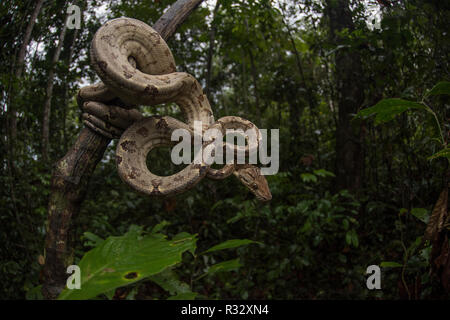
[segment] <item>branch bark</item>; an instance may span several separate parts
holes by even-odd
[[[85,197],[89,180],[97,164],[101,159],[107,147],[111,140],[100,135],[87,128],[83,128],[75,144],[62,159],[57,162],[53,172],[51,184],[52,188],[48,208],[47,234],[45,245],[45,264],[42,272],[43,276],[43,282],[42,293],[46,299],[55,299],[65,286],[67,277],[66,269],[73,259],[73,251],[72,242],[74,238],[73,220],[79,212],[82,203]],[[177,27],[184,22],[189,15],[203,0],[177,0],[155,24],[153,28],[166,40],[175,33]]]

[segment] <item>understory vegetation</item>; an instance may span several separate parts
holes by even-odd
[[[450,82],[449,2],[436,0],[361,1],[349,0],[205,0],[168,41],[179,70],[190,73],[203,85],[216,119],[232,114],[250,120],[262,129],[279,129],[280,166],[278,174],[266,176],[273,200],[262,204],[234,177],[216,181],[204,179],[192,189],[171,199],[142,196],[121,181],[116,170],[115,151],[117,140],[112,141],[90,179],[86,197],[74,222],[74,264],[128,271],[125,277],[111,279],[108,287],[86,282],[85,290],[64,291],[61,298],[154,299],[448,299],[450,290],[450,219],[448,214]],[[41,299],[47,213],[53,165],[72,147],[83,125],[75,94],[80,88],[99,80],[89,61],[90,42],[97,29],[109,19],[123,16],[139,19],[152,26],[174,0],[146,1],[125,0],[97,1],[20,1],[0,1],[0,71],[1,131],[0,154],[0,299]],[[153,172],[169,176],[179,170],[171,167],[169,151],[150,154],[148,163]],[[168,115],[183,120],[179,109],[170,104],[139,108],[146,115]],[[77,4],[82,12],[81,29],[66,29],[67,6]],[[371,265],[381,266],[381,290],[368,290],[366,269]],[[148,254],[144,261],[132,252]],[[108,246],[117,247],[113,256]]]

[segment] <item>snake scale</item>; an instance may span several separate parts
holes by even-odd
[[[175,61],[169,47],[157,32],[145,23],[135,19],[123,17],[111,20],[98,29],[92,41],[90,53],[92,65],[102,82],[81,88],[76,99],[83,112],[83,121],[85,125],[96,132],[109,138],[120,138],[116,151],[116,161],[119,175],[123,181],[138,191],[148,195],[168,196],[183,192],[195,186],[202,178],[223,179],[233,174],[261,201],[271,200],[271,194],[266,180],[258,167],[247,164],[226,163],[221,169],[212,169],[201,156],[201,161],[196,163],[192,162],[179,172],[169,176],[157,176],[148,169],[146,163],[147,154],[154,148],[174,144],[171,137],[173,130],[181,128],[193,133],[194,121],[202,121],[202,134],[209,128],[215,128],[225,133],[226,129],[254,129],[259,143],[260,136],[258,128],[251,122],[242,118],[233,116],[224,117],[215,121],[210,104],[198,81],[190,74],[176,71]],[[186,123],[168,116],[158,116],[144,117],[135,107],[142,105],[154,105],[173,102],[180,107]],[[248,144],[244,148],[247,154],[255,145]],[[240,147],[233,146],[235,154]],[[231,147],[224,142],[224,149]]]

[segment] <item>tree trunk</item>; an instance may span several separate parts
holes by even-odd
[[[14,74],[16,78],[20,78],[22,74],[24,69],[24,65],[27,48],[30,42],[31,38],[32,31],[34,27],[37,18],[41,10],[44,0],[38,0],[34,9],[31,15],[29,22],[25,31],[23,41],[19,50],[15,66]],[[11,144],[13,146],[17,136],[17,120],[16,111],[13,99],[11,97],[10,101],[12,102],[8,106],[8,110],[10,125],[9,123]]]
[[[319,137],[315,132],[319,129],[318,102],[314,95],[313,88],[312,90],[313,80],[307,81],[299,51],[298,52],[292,30],[286,20],[285,6],[281,5],[282,17],[282,22],[287,31],[287,36],[291,45],[295,58],[297,70],[304,90],[306,94],[306,97],[312,117],[311,118],[312,127],[314,132],[312,135],[315,141],[316,148],[318,149],[319,143]],[[298,152],[302,149],[298,145],[296,137],[300,136],[299,125],[300,117],[303,110],[295,110],[301,106],[299,103],[293,103],[289,100],[291,123],[291,130],[293,137],[291,141],[292,158],[294,165],[297,163],[300,156]],[[317,153],[317,159],[319,163],[321,158],[319,153]],[[296,92],[297,95],[301,96],[301,92]]]
[[[49,132],[51,109],[51,103],[53,92],[55,72],[56,65],[59,59],[65,36],[67,28],[66,18],[63,25],[59,35],[58,44],[54,53],[49,72],[47,81],[46,92],[46,98],[44,104],[43,116],[42,127],[43,125],[42,134],[42,139],[41,143],[42,151],[42,157],[43,161],[48,161],[49,139]]]
[[[66,268],[73,260],[73,249],[70,241],[74,238],[74,229],[72,225],[73,218],[75,218],[85,197],[89,180],[97,164],[101,159],[107,146],[111,140],[102,136],[87,128],[83,128],[75,144],[62,159],[57,162],[52,177],[50,199],[48,209],[47,233],[45,247],[45,264],[42,272],[44,281],[42,289],[43,294],[46,299],[55,299],[65,286],[67,277]],[[166,40],[173,35],[176,29],[203,0],[178,0],[164,14],[153,27]]]
[[[359,128],[353,127],[351,120],[362,104],[364,99],[363,76],[361,59],[356,49],[343,47],[336,50],[335,57],[335,76],[337,84],[338,118],[338,125],[336,131],[336,168],[337,188],[355,191],[360,188],[362,177],[362,164],[364,160],[361,148],[360,133]],[[343,45],[343,40],[338,34],[344,29],[348,29],[351,32],[354,28],[351,12],[349,8],[349,0],[327,0],[326,13],[329,19],[330,37],[335,46]]]
[[[65,151],[67,148],[67,143],[68,145],[67,139],[66,124],[67,112],[69,101],[69,86],[67,82],[67,76],[65,81],[64,88],[64,96],[63,117],[63,130],[62,144]],[[70,73],[70,69],[73,59],[74,50],[77,39],[79,29],[75,29],[73,35],[72,41],[69,53],[67,57],[67,75],[71,74]]]
[[[242,92],[242,99],[244,107],[244,108],[248,108],[249,104],[248,102],[247,85],[247,74],[245,60],[245,54],[243,50],[241,50],[241,54],[242,60],[241,64],[242,70],[241,80]]]
[[[216,27],[214,23],[218,10],[220,6],[220,0],[217,0],[216,3],[213,13],[213,15],[211,25],[211,29],[209,33],[209,45],[207,61],[206,85],[205,92],[210,102],[212,101],[211,92],[210,94],[211,89],[212,63],[213,55],[214,51]]]
[[[255,102],[257,121],[256,125],[258,126],[262,125],[260,101],[259,97],[258,82],[258,77],[255,62],[254,64],[254,59],[253,54],[251,48],[249,48],[248,51],[250,62],[251,71],[253,82],[255,101]]]

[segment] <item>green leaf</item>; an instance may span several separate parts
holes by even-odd
[[[431,90],[426,93],[425,97],[444,94],[450,95],[450,82],[446,81],[444,81],[436,84]]]
[[[383,267],[388,267],[395,268],[402,267],[403,265],[399,263],[391,261],[385,261],[381,262],[380,266]]]
[[[353,230],[352,235],[352,244],[356,249],[359,245],[359,241],[357,233]]]
[[[172,269],[168,268],[155,275],[150,276],[149,279],[157,284],[172,295],[184,293],[192,293],[190,289],[189,285],[179,280],[177,275]]]
[[[58,299],[87,299],[95,297],[100,294],[116,288],[130,284],[161,272],[168,267],[172,266],[180,262],[182,253],[189,250],[195,250],[196,244],[196,236],[186,234],[186,238],[168,241],[163,235],[157,234],[153,234],[145,236],[140,236],[139,228],[134,228],[123,236],[117,237],[109,237],[98,246],[85,254],[78,265],[81,270],[81,289],[76,289],[70,290],[66,288],[60,295]]]
[[[349,245],[353,242],[352,241],[351,231],[350,230],[346,232],[345,239],[347,244]]]
[[[230,260],[215,264],[208,269],[207,274],[213,274],[218,272],[222,272],[236,270],[243,265],[239,262],[239,258],[235,258],[237,259]]]
[[[29,300],[44,300],[44,298],[41,291],[42,287],[42,285],[37,285],[39,286],[34,287],[28,291],[27,291],[26,295],[26,299]]]
[[[108,299],[109,300],[113,300],[115,293],[116,290],[114,289],[107,291],[103,293]]]
[[[359,243],[358,236],[355,230],[353,229],[346,231],[345,239],[347,244],[350,245],[354,246],[355,248],[359,246]]]
[[[313,171],[315,175],[322,177],[335,177],[335,174],[332,172],[328,171],[324,169],[318,169]]]
[[[192,235],[186,232],[181,232],[172,237],[172,241],[176,242],[175,243],[179,241],[184,241],[184,239],[189,237]],[[195,246],[190,249],[186,250],[189,252],[194,256],[195,256],[195,252],[196,246]]]
[[[95,247],[101,244],[104,240],[100,237],[90,232],[84,232],[83,235],[85,239],[89,240],[84,243],[85,246],[91,246]]]
[[[302,181],[305,182],[317,182],[317,178],[314,174],[308,173],[302,173],[301,176]]]
[[[228,240],[212,247],[202,253],[208,253],[226,249],[233,248],[253,243],[261,243],[252,240],[246,239],[231,239],[233,240]]]
[[[165,220],[163,220],[163,221],[159,223],[153,227],[151,233],[156,233],[160,231],[171,223]]]
[[[419,103],[401,99],[397,98],[393,98],[389,99],[384,99],[379,102],[374,106],[361,110],[355,117],[365,117],[370,116],[374,114],[376,115],[375,120],[375,125],[387,122],[393,120],[397,116],[407,110],[414,109],[425,109],[425,106]]]
[[[411,210],[411,214],[420,220],[425,223],[428,223],[429,217],[429,212],[427,209],[423,208],[412,208]]]
[[[428,156],[428,160],[430,160],[435,159],[440,157],[444,157],[448,159],[450,159],[450,148],[445,148],[443,149],[429,157]]]
[[[169,297],[167,300],[194,300],[195,298],[198,294],[194,292],[187,292],[185,293],[181,293],[174,296]]]

